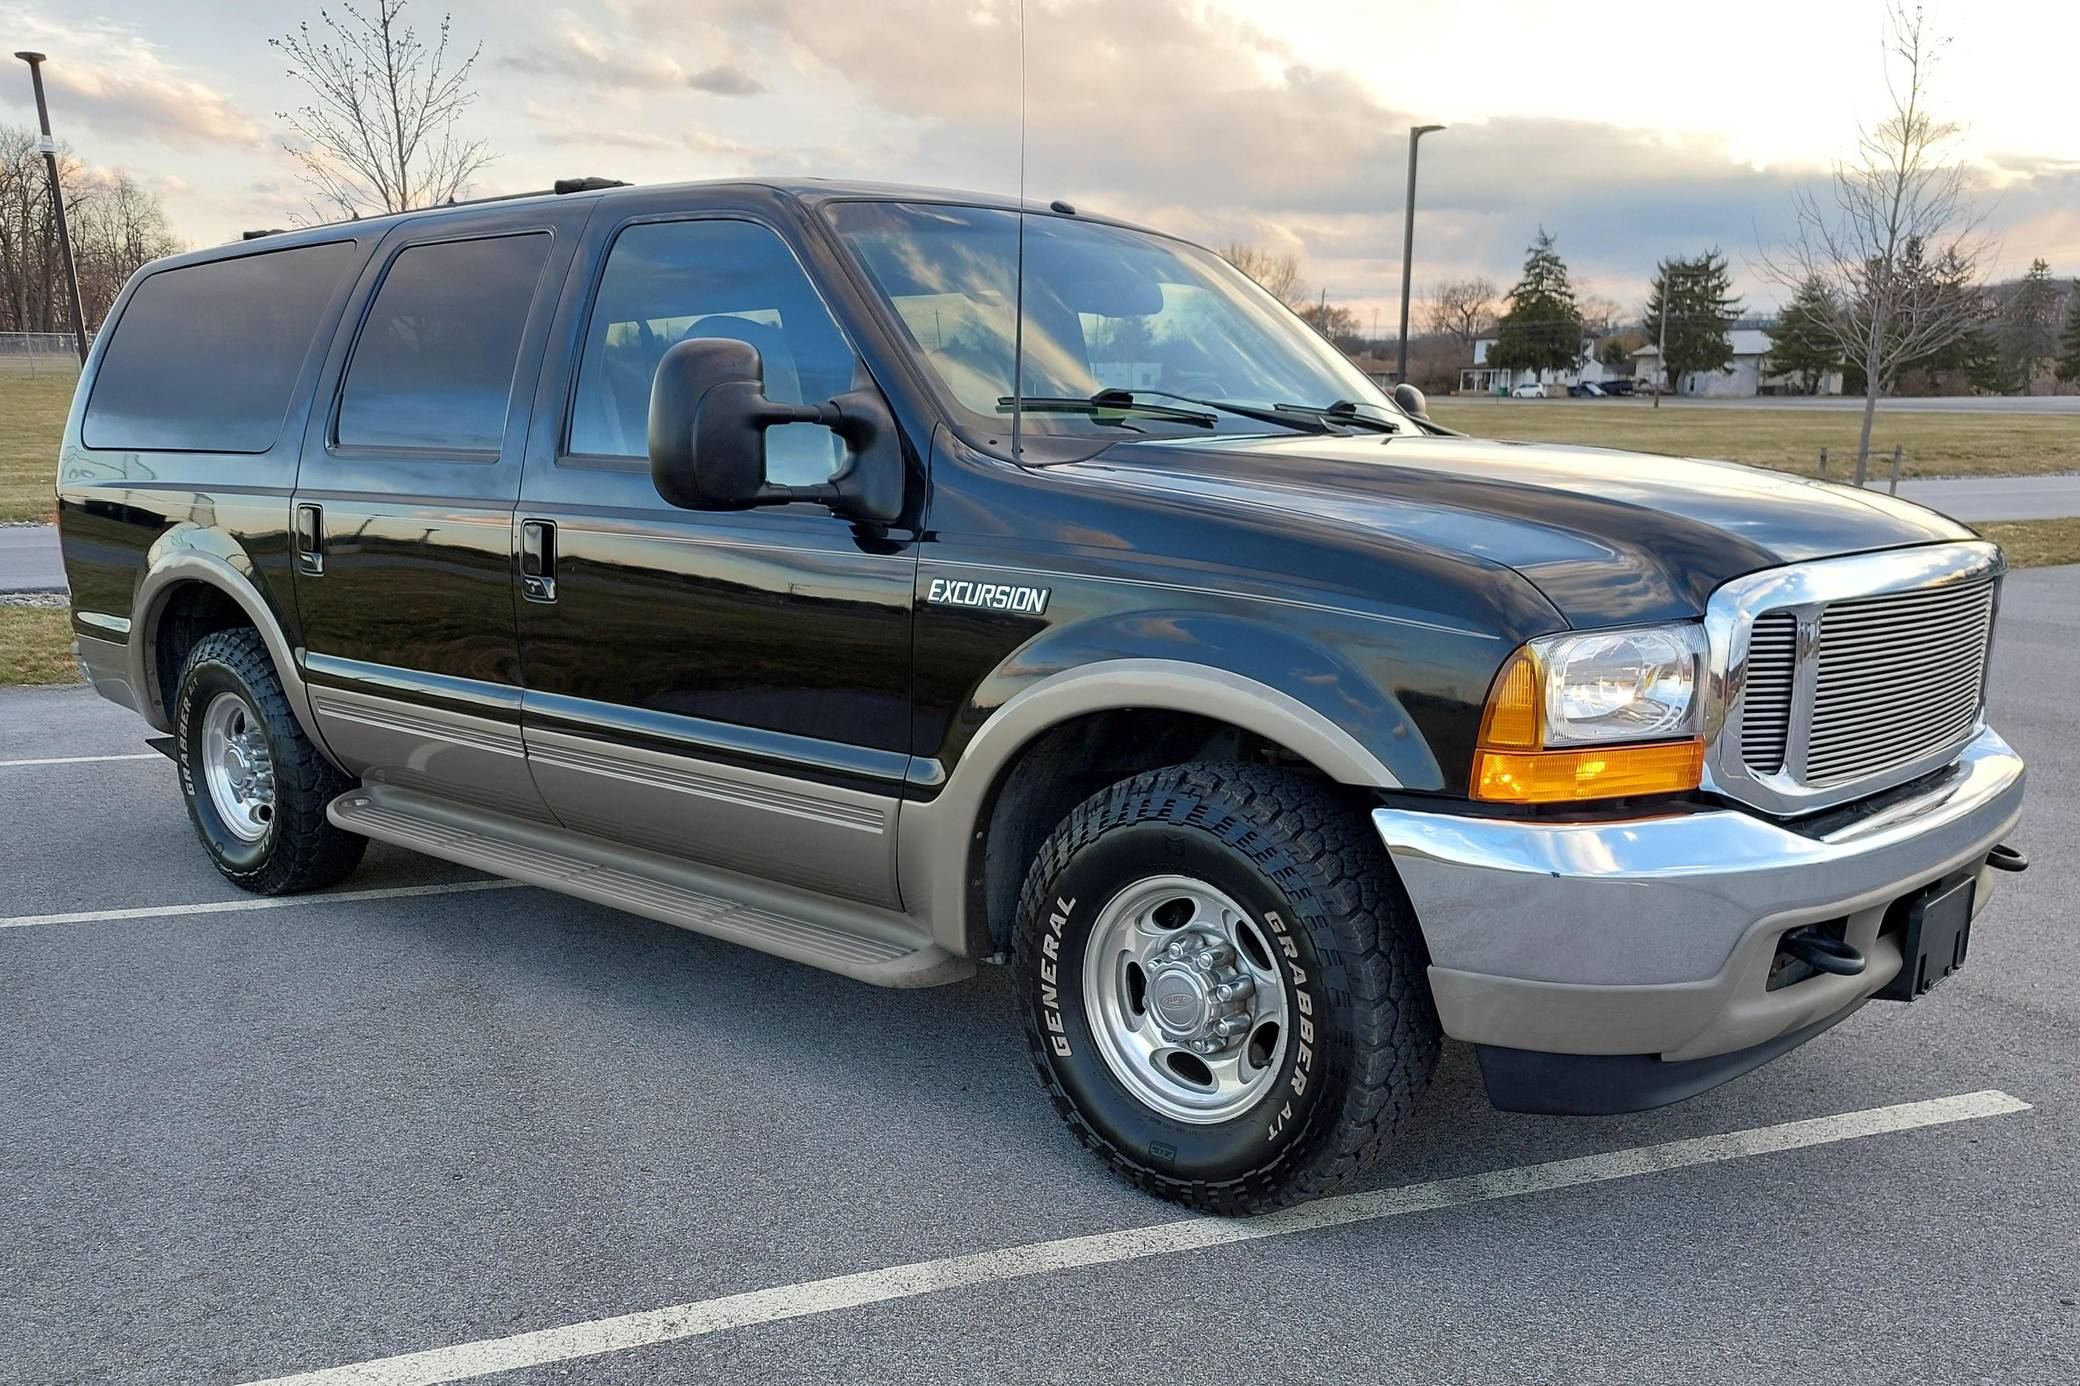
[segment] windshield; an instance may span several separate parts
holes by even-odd
[[[947,397],[974,429],[1001,438],[1010,430],[1013,358],[1023,346],[1021,429],[1028,435],[1068,435],[1110,441],[1135,434],[1180,436],[1322,428],[1318,412],[1340,404],[1360,416],[1394,421],[1403,418],[1363,373],[1263,290],[1216,256],[1186,244],[1126,229],[1051,215],[1030,215],[1025,226],[1024,339],[1014,332],[1019,218],[1011,211],[935,204],[852,202],[833,205],[833,221],[899,319]]]

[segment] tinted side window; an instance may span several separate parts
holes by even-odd
[[[516,360],[538,279],[551,243],[547,234],[533,233],[477,240],[434,243],[406,248],[390,266],[362,329],[342,389],[336,436],[341,445],[450,451],[498,452],[502,442]]]
[[[91,448],[259,453],[269,450],[281,431],[301,368],[327,305],[359,258],[353,241],[341,241],[208,262],[153,273],[139,284],[116,324],[100,362],[82,424],[82,441]]]
[[[746,341],[760,350],[767,398],[783,402],[820,403],[851,388],[856,357],[788,248],[771,230],[744,221],[710,220],[638,224],[624,229],[613,243],[592,314],[574,400],[569,449],[573,454],[634,457],[646,455],[648,406],[652,378],[664,351],[681,340],[721,337]],[[767,431],[768,477],[777,482],[806,485],[825,480],[843,459],[842,446],[830,431],[815,425],[788,425]]]

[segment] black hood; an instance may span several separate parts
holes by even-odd
[[[1734,576],[1786,563],[1846,553],[1973,538],[1972,532],[1933,511],[1883,495],[1735,464],[1586,448],[1407,435],[1339,437],[1299,436],[1152,440],[1118,444],[1088,460],[1054,468],[1137,487],[1186,492],[1213,502],[1307,515],[1328,526],[1353,527],[1512,568],[1531,582],[1578,628],[1700,615],[1711,591]]]

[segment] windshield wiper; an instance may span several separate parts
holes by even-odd
[[[1381,433],[1392,434],[1403,431],[1398,423],[1359,412],[1358,406],[1351,401],[1339,400],[1327,406],[1311,406],[1280,403],[1278,408],[1322,419],[1335,424]]]
[[[1119,390],[1102,390],[1088,397],[1004,396],[997,401],[998,413],[1009,413],[1015,410],[1049,413],[1075,413],[1087,415],[1099,422],[1124,424],[1123,416],[1129,415],[1210,428],[1217,422],[1216,415],[1136,400],[1130,392]]]
[[[1282,404],[1267,406],[1252,405],[1223,400],[1199,398],[1162,390],[1146,389],[1130,392],[1120,390],[1101,392],[1107,394],[1153,395],[1214,409],[1243,417],[1284,426],[1302,432],[1324,434],[1331,431],[1316,415],[1320,412]]]

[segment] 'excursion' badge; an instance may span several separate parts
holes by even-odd
[[[1051,593],[1051,588],[935,578],[930,583],[926,601],[935,604],[1037,615],[1044,613]]]

